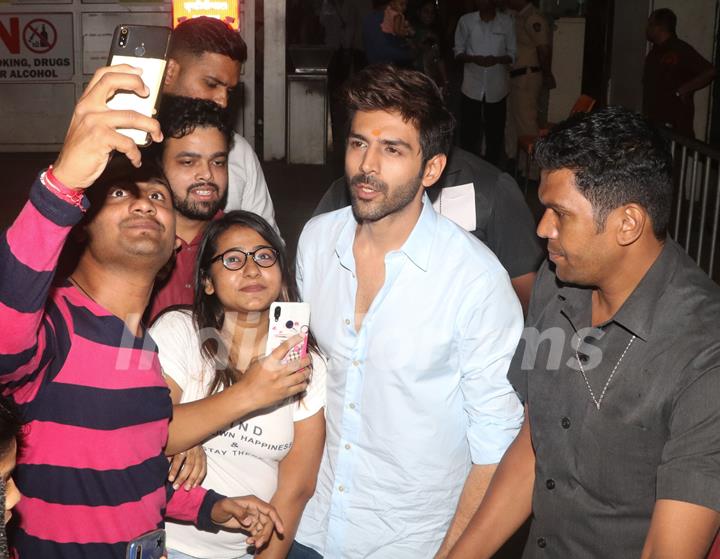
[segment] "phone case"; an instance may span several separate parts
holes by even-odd
[[[165,73],[167,52],[171,33],[170,28],[158,26],[128,25],[122,24],[117,26],[114,33],[108,61],[108,65],[127,64],[143,69],[142,79],[150,91],[150,95],[144,98],[130,92],[117,92],[108,103],[109,108],[121,110],[133,110],[150,117],[154,115]],[[144,146],[150,143],[149,135],[144,131],[132,129],[118,129],[119,132],[131,138],[137,145]]]
[[[142,535],[130,541],[127,546],[126,559],[160,559],[165,553],[165,532],[162,528]]]
[[[292,348],[284,358],[283,362],[294,359],[299,359],[307,354],[307,338],[309,330],[310,307],[308,303],[292,302],[274,302],[270,308],[270,322],[266,348],[266,355],[292,336],[299,334],[304,336],[304,340]]]

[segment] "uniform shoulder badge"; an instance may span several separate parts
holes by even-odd
[[[532,28],[533,26],[533,30],[537,33],[541,32],[542,28],[542,24],[539,22],[534,22]]]

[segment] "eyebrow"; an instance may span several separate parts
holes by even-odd
[[[380,139],[379,142],[383,145],[395,146],[399,146],[404,147],[410,151],[412,151],[412,146],[407,142],[403,140],[397,139]],[[361,134],[354,132],[350,132],[349,137],[359,139],[363,141],[368,142],[367,138]]]
[[[219,84],[227,87],[229,84],[222,80],[212,75],[206,75],[205,78],[213,81],[218,83]]]

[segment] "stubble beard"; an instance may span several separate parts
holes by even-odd
[[[391,194],[388,184],[370,175],[357,174],[350,178],[346,178],[350,190],[351,204],[354,217],[359,222],[376,222],[407,207],[414,199],[422,185],[422,174],[415,177],[405,184],[393,189]],[[359,184],[367,184],[381,194],[378,200],[367,201],[359,199],[354,187]]]
[[[214,188],[219,192],[221,190],[216,183],[196,183],[186,189],[186,193],[184,199],[173,192],[173,205],[176,211],[181,215],[189,219],[203,221],[208,221],[214,217],[218,211],[224,207],[227,201],[228,189],[226,188],[224,193],[221,197],[214,201],[202,202],[192,201],[190,198],[190,190],[197,188],[206,184]]]

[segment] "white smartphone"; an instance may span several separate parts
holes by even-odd
[[[107,104],[111,109],[126,110],[133,110],[150,117],[154,115],[160,91],[164,78],[167,53],[171,32],[170,28],[159,26],[150,26],[121,24],[116,27],[113,38],[108,60],[108,65],[127,64],[144,69],[141,78],[150,91],[149,96],[144,98],[139,96],[132,92],[117,92]],[[147,146],[150,142],[150,136],[144,131],[132,129],[118,129],[119,132],[131,138],[138,146]]]
[[[274,302],[270,308],[270,322],[265,353],[268,354],[288,339],[298,334],[304,337],[303,341],[292,348],[286,355],[283,361],[287,361],[304,357],[307,353],[310,312],[310,304],[301,302]]]

